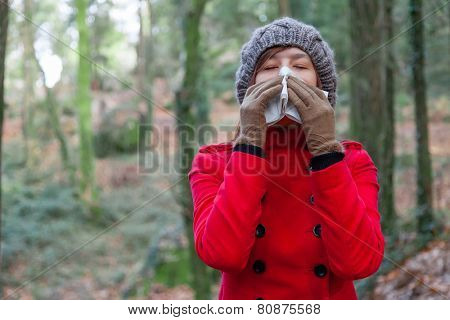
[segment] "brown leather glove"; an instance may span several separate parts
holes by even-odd
[[[267,126],[265,116],[265,110],[269,101],[277,94],[281,92],[282,86],[282,76],[278,76],[272,79],[255,84],[251,86],[247,89],[246,94],[240,107],[240,132],[238,136],[233,142],[233,146],[240,144],[251,144],[263,148],[265,144]]]
[[[287,82],[289,99],[296,107],[302,120],[305,135],[308,148],[313,156],[331,152],[343,152],[343,146],[336,140],[335,133],[335,114],[333,109],[324,93],[317,87],[310,85],[295,77],[289,77]]]

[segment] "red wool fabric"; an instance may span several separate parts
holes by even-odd
[[[194,208],[193,217],[193,227],[196,252],[202,261],[209,266],[221,271],[222,277],[218,299],[296,299],[358,299],[352,281],[370,276],[378,270],[383,258],[385,243],[380,224],[380,214],[378,210],[378,190],[377,169],[368,153],[359,142],[348,140],[340,141],[346,151],[344,159],[322,170],[310,171],[309,164],[312,156],[308,151],[300,125],[288,131],[275,127],[268,127],[264,158],[240,151],[232,151],[231,143],[212,144],[201,147],[193,161],[189,176]]]

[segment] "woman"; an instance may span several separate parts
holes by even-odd
[[[286,16],[255,30],[249,42],[244,45],[241,52],[241,64],[236,73],[236,95],[240,105],[240,123],[235,137],[231,142],[202,146],[193,161],[189,176],[194,206],[193,228],[197,255],[208,265],[223,272],[219,299],[357,299],[353,281],[367,277],[377,271],[383,258],[384,243],[377,203],[378,193],[377,169],[369,155],[360,143],[349,140],[338,141],[335,137],[336,74],[332,51],[315,28]],[[281,92],[282,84],[278,71],[283,66],[289,67],[296,77],[289,77],[287,83],[289,99],[295,106],[302,120],[301,125],[286,116],[275,125],[267,127],[264,113],[269,101]],[[322,91],[328,91],[328,98]]]

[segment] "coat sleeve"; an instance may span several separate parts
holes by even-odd
[[[198,256],[208,265],[216,269],[228,272],[238,272],[244,269],[246,265],[255,240],[255,230],[262,213],[262,207],[261,200],[267,189],[267,181],[261,173],[266,170],[267,159],[251,154],[234,150],[227,161],[221,158],[221,154],[213,153],[199,153],[195,156],[188,176],[193,200],[193,227],[195,246]]]
[[[378,196],[379,186],[377,178],[377,169],[367,151],[361,148],[356,150],[355,159],[350,169],[346,160],[340,161],[324,169],[312,172],[312,182],[315,201],[314,205],[318,210],[323,222],[322,231],[322,236],[328,257],[330,270],[340,278],[355,280],[364,278],[369,276],[377,271],[382,261],[384,252],[384,239],[380,224],[380,215],[378,211]]]

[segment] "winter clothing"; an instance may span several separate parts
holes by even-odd
[[[336,92],[337,82],[337,78],[333,52],[326,41],[323,40],[318,30],[312,26],[289,17],[285,17],[273,21],[266,25],[256,29],[253,33],[250,40],[242,46],[240,54],[240,65],[235,75],[236,79],[235,85],[236,89],[235,95],[240,106],[242,102],[254,71],[254,69],[259,58],[266,49],[277,46],[295,46],[306,52],[310,56],[318,75],[322,85],[322,89],[329,92],[328,99],[332,107],[335,107],[337,97]]]
[[[377,179],[377,170],[370,156],[360,143],[349,140],[340,141],[345,153],[328,153],[314,157],[309,151],[302,128],[298,125],[290,128],[275,126],[268,128],[263,154],[257,152],[258,147],[243,148],[244,144],[233,146],[231,142],[202,146],[194,159],[188,175],[193,199],[193,227],[196,253],[206,264],[222,272],[222,276],[219,299],[357,299],[356,292],[352,281],[370,276],[378,269],[383,257],[384,245],[377,202],[379,186]],[[341,154],[341,158],[336,160],[334,154]]]
[[[335,119],[334,110],[329,103],[326,97],[321,90],[304,82],[299,79],[291,76],[288,80],[288,86],[289,98],[296,107],[303,122],[302,126],[305,133],[307,143],[309,151],[315,156],[330,152],[343,152],[343,148],[340,143],[336,140],[335,133]]]
[[[265,142],[266,127],[265,111],[268,101],[281,91],[282,87],[281,83],[282,77],[280,76],[269,80],[255,84],[249,88],[240,108],[240,135],[234,140],[234,145],[241,144],[249,144],[263,147]]]

